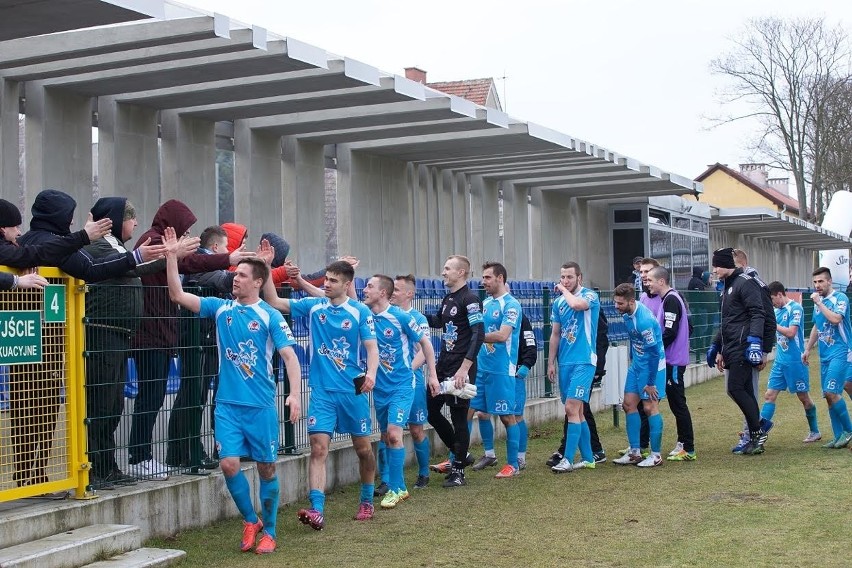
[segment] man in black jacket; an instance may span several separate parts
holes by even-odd
[[[773,348],[774,336],[767,345],[764,336],[764,329],[767,318],[771,318],[774,326],[774,312],[766,313],[763,304],[763,291],[756,279],[746,274],[734,264],[733,249],[725,248],[713,252],[712,266],[717,277],[724,282],[721,304],[721,324],[715,339],[707,353],[707,364],[725,372],[727,392],[741,410],[747,422],[750,439],[740,453],[750,456],[763,453],[767,435],[761,426],[758,403],[753,391],[754,375],[765,366],[765,350]]]

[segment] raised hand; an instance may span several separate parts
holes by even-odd
[[[180,242],[176,235],[176,230],[172,227],[167,227],[164,229],[163,244],[166,254],[177,254],[178,249],[180,245]]]
[[[45,278],[35,272],[18,276],[17,283],[17,288],[34,289],[42,289],[49,283]]]
[[[245,244],[234,251],[229,255],[229,262],[231,266],[236,266],[242,260],[248,258],[252,258],[257,257],[257,253],[253,251],[249,251],[245,250]]]
[[[267,265],[271,265],[274,258],[275,251],[273,246],[269,242],[267,239],[262,239],[256,253],[259,258],[264,261]]]
[[[163,245],[150,245],[151,239],[150,237],[138,247],[143,263],[146,262],[164,257],[166,253],[166,247]]]
[[[360,261],[357,257],[349,255],[343,255],[339,259],[348,263],[352,266],[353,270],[357,270],[360,263]]]
[[[298,266],[294,263],[290,261],[286,261],[284,265],[288,276],[291,280],[295,281],[300,275],[300,270]]]
[[[196,252],[200,245],[200,237],[193,237],[185,236],[178,239],[179,246],[177,252],[177,258],[182,259]]]
[[[86,232],[91,243],[109,233],[112,226],[112,220],[108,218],[104,218],[98,221],[94,221],[91,213],[89,213],[83,230]]]

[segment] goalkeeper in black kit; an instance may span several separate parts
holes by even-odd
[[[467,281],[470,271],[470,262],[465,256],[452,255],[447,258],[442,271],[443,282],[450,291],[444,298],[438,315],[427,316],[430,327],[441,330],[441,347],[436,369],[443,393],[428,398],[428,420],[442,441],[451,451],[450,460],[430,467],[435,471],[448,474],[443,486],[449,488],[465,485],[464,468],[474,462],[468,453],[470,437],[467,421],[470,400],[475,394],[476,361],[484,336],[482,305],[477,295],[468,288]],[[452,422],[448,421],[441,412],[445,403],[449,408]]]

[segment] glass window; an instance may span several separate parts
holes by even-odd
[[[642,223],[642,211],[638,209],[632,209],[628,210],[624,209],[615,209],[613,212],[613,216],[614,223]]]
[[[707,221],[692,220],[692,230],[704,234],[709,234],[709,225]]]
[[[666,227],[670,226],[670,217],[668,213],[659,210],[653,209],[649,209],[648,216],[648,221],[649,225],[653,225],[666,226]]]
[[[686,218],[676,217],[674,220],[673,227],[680,229],[690,230],[690,219]]]
[[[650,251],[650,256],[658,261],[662,265],[666,267],[671,267],[671,233],[666,230],[662,230],[651,227],[649,229]]]

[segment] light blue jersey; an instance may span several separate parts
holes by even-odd
[[[422,313],[412,307],[406,312],[415,322],[423,336],[430,337],[430,327],[426,318]],[[425,389],[425,377],[424,370],[426,365],[425,363],[416,370],[414,372],[417,388],[424,387]],[[419,346],[415,345],[415,349],[411,352],[411,359],[412,361],[417,352],[419,352]]]
[[[622,314],[631,345],[632,368],[637,373],[639,380],[648,385],[654,384],[658,371],[665,370],[665,356],[660,325],[655,315],[644,305],[637,303],[635,311],[631,314]]]
[[[594,291],[580,286],[575,294],[589,303],[589,309],[576,313],[568,304],[564,297],[560,295],[553,303],[551,314],[551,321],[560,325],[560,340],[558,348],[558,362],[560,366],[583,364],[597,365],[596,344],[597,328],[600,306],[599,296]]]
[[[815,304],[814,308],[813,321],[818,333],[820,359],[826,361],[841,357],[846,359],[850,345],[849,339],[852,334],[850,327],[850,317],[848,297],[843,292],[834,291],[822,300],[823,305],[829,310],[842,316],[842,321],[836,325],[830,323]]]
[[[478,354],[477,365],[479,373],[489,373],[503,375],[515,376],[518,353],[522,313],[521,305],[514,297],[507,293],[497,298],[489,296],[483,303],[483,321],[486,334],[498,331],[504,325],[512,328],[510,335],[503,343],[483,343]]]
[[[776,331],[776,342],[778,348],[776,352],[776,364],[783,365],[790,363],[801,364],[801,357],[804,346],[804,318],[802,305],[792,300],[788,300],[787,304],[780,308],[775,308],[775,315],[777,324],[783,327],[798,326],[797,334],[793,338],[789,338]]]
[[[305,298],[289,301],[293,317],[309,317],[311,362],[310,369],[310,386],[330,392],[353,392],[353,380],[363,372],[359,364],[358,352],[362,341],[376,339],[372,314],[366,306],[350,298],[338,306],[334,306],[327,298]]]
[[[296,344],[292,334],[281,313],[262,300],[250,305],[239,304],[234,300],[227,300],[216,297],[201,297],[199,317],[216,319],[217,341],[220,356],[219,383],[216,398],[217,402],[264,408],[275,408],[275,381],[272,369],[272,351]]]
[[[376,378],[376,390],[388,391],[407,386],[413,389],[415,381],[411,365],[415,351],[414,347],[421,339],[423,335],[414,319],[399,307],[391,305],[384,311],[373,315],[379,354],[379,361],[378,374]]]

